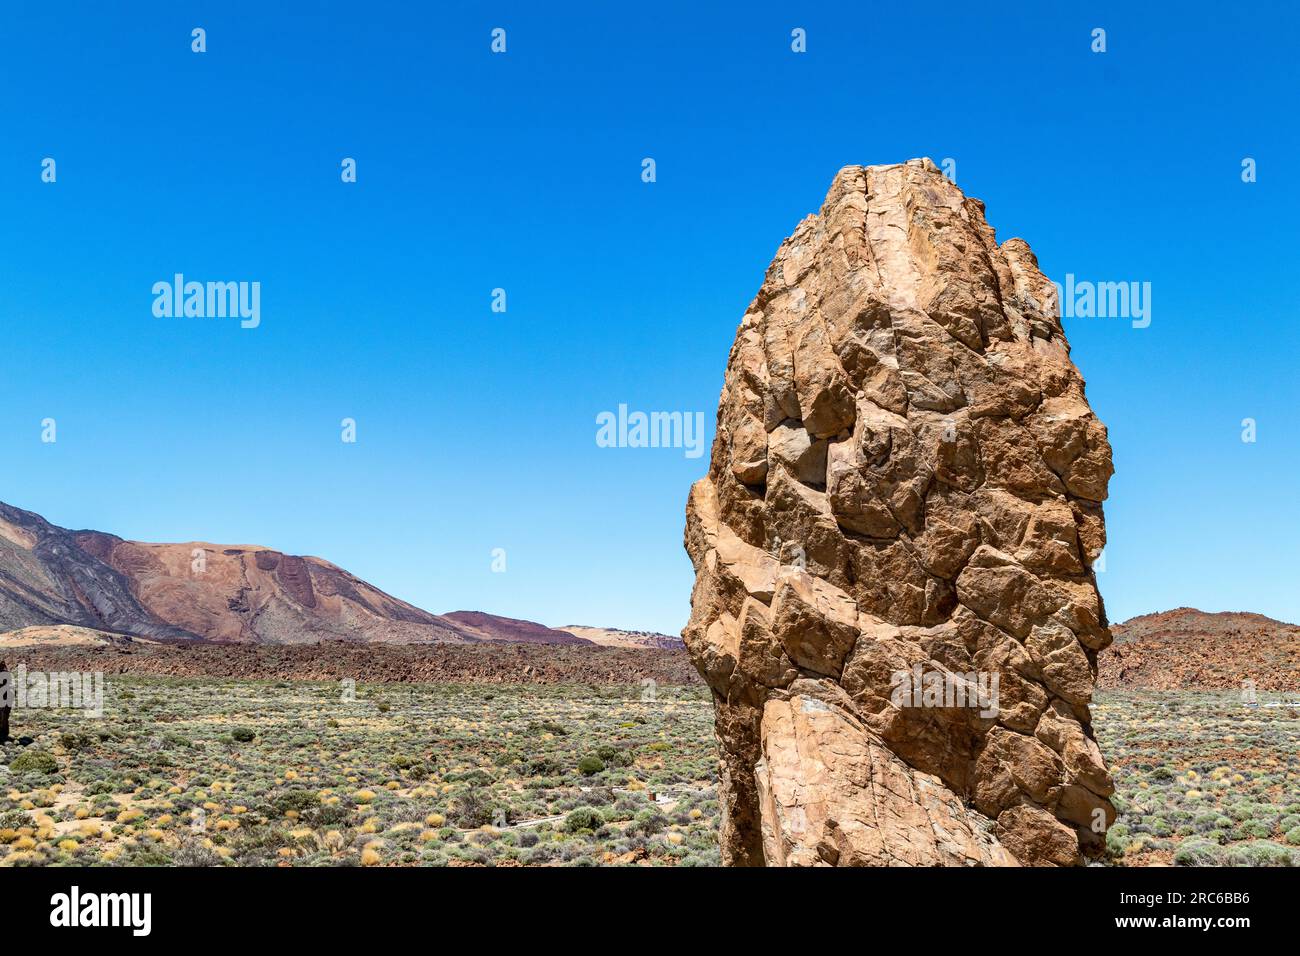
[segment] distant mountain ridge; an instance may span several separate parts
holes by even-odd
[[[513,643],[528,643],[589,645],[595,643],[564,629],[555,629],[533,622],[503,617],[482,612],[458,611],[442,615],[443,619],[450,621],[466,633],[480,636],[484,640],[504,640]]]
[[[1259,691],[1300,691],[1300,627],[1251,612],[1205,612],[1187,607],[1135,617],[1111,628],[1115,640],[1111,647],[1099,655],[1099,683],[1104,687],[1166,689],[1238,689],[1249,679]]]
[[[604,628],[574,625],[566,625],[563,630],[599,645],[612,647],[684,650],[686,645],[680,636],[653,632],[625,630],[616,628]]]
[[[99,531],[73,531],[53,525],[39,515],[0,502],[0,632],[68,626],[161,641],[211,641],[264,644],[283,644],[341,640],[362,643],[451,643],[518,642],[548,644],[591,644],[585,638],[530,622],[466,610],[438,616],[390,595],[325,560],[288,554],[256,545],[225,545],[202,542],[161,544],[132,541]]]

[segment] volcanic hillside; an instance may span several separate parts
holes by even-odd
[[[1140,616],[1113,626],[1114,644],[1099,656],[1099,683],[1104,687],[1167,689],[1240,688],[1245,680],[1253,680],[1258,691],[1300,691],[1300,627],[1253,613],[1239,612],[1209,613],[1186,607],[1169,611]]]

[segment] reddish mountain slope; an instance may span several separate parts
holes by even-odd
[[[442,615],[444,619],[453,623],[464,633],[471,634],[484,641],[504,641],[515,643],[565,644],[570,645],[591,645],[593,642],[563,630],[556,630],[534,622],[503,617],[482,612],[457,611]]]
[[[51,524],[40,516],[0,503],[0,632],[35,627],[73,626],[160,640],[196,640],[266,644],[314,643],[322,640],[373,643],[478,643],[486,641],[580,644],[591,642],[530,622],[471,612],[458,612],[459,620],[433,614],[397,599],[323,559],[291,555],[255,545],[224,545],[202,542],[154,544],[131,541],[98,531],[69,531]]]
[[[1190,608],[1183,608],[1137,617],[1112,627],[1115,643],[1099,656],[1100,684],[1105,687],[1137,687],[1157,689],[1240,688],[1244,680],[1254,680],[1257,690],[1300,691],[1300,627],[1253,613],[1237,612],[1209,613]]]

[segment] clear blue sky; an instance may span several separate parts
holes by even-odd
[[[1006,3],[965,12],[957,5],[748,3],[742,16],[701,4],[369,3],[8,4],[0,24],[0,371],[0,498],[68,527],[95,527],[137,539],[252,543],[328,558],[396,595],[437,612],[467,607],[538,620],[675,631],[686,621],[692,576],[681,542],[685,494],[708,465],[677,450],[597,448],[595,415],[617,409],[704,411],[710,432],[733,332],[780,241],[820,203],[838,167],[951,156],[966,193],[983,199],[1000,238],[1026,237],[1050,277],[1151,281],[1153,317],[1147,330],[1116,319],[1067,319],[1067,335],[1116,450],[1103,593],[1113,620],[1180,605],[1251,610],[1300,621],[1296,227],[1297,15],[1287,5]],[[153,317],[151,286],[179,271],[193,279],[260,281],[262,323]],[[341,158],[357,159],[358,183],[340,183]],[[507,29],[507,54],[489,52],[492,28]],[[344,416],[358,420],[358,443],[339,441]],[[1258,160],[1258,183],[1241,183],[1242,158]],[[192,54],[190,30],[206,28],[208,53]],[[807,54],[790,52],[792,28],[807,29]],[[1107,29],[1107,53],[1090,52],[1092,28]],[[58,443],[40,442],[45,417],[58,420]],[[57,183],[41,183],[42,158],[57,160]],[[1240,441],[1244,417],[1258,420],[1258,442]],[[642,158],[657,160],[657,183],[641,182]],[[491,572],[491,550],[506,548],[507,573]],[[495,287],[507,289],[508,312],[489,309]]]

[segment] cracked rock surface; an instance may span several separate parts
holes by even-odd
[[[1105,428],[1091,411],[1055,309],[1055,292],[1022,239],[997,243],[980,201],[967,197],[927,159],[898,165],[844,168],[836,175],[822,208],[782,244],[739,328],[728,361],[709,473],[690,490],[685,543],[696,572],[691,618],[683,634],[692,658],[713,692],[722,762],[722,859],[733,865],[1076,865],[1103,846],[1113,785],[1093,735],[1089,710],[1098,654],[1111,640],[1092,565],[1106,542],[1102,506],[1113,469]],[[898,697],[904,673],[951,692]],[[995,681],[996,693],[974,702],[959,691]]]

